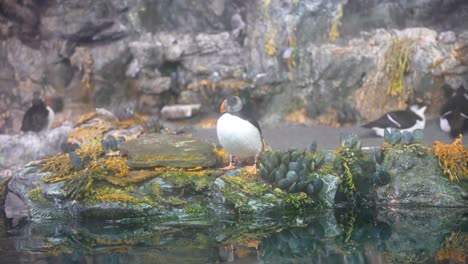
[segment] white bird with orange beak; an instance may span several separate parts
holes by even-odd
[[[256,174],[257,168],[256,169],[257,160],[263,149],[263,141],[261,129],[258,123],[245,108],[241,100],[238,96],[229,96],[221,103],[220,111],[222,114],[218,120],[217,125],[217,134],[220,144],[230,153],[230,161],[228,166],[223,168],[226,170],[235,169],[233,162],[233,156],[242,159],[253,157],[256,159],[253,165],[245,168],[251,174]]]

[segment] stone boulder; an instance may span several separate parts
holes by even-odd
[[[464,183],[450,182],[448,177],[444,176],[442,170],[439,168],[438,161],[430,149],[424,151],[424,154],[415,154],[411,148],[396,145],[398,146],[388,148],[384,153],[384,158],[382,165],[391,175],[391,182],[385,186],[375,187],[375,198],[378,205],[395,207],[396,206],[437,207],[468,207],[467,189]]]
[[[185,138],[180,136],[161,134],[149,134],[134,140],[125,142],[121,144],[120,148],[128,158],[128,164],[131,169],[138,169],[160,167],[193,168],[198,166],[207,167],[211,167],[215,165],[217,161],[216,156],[213,151],[213,146],[208,143],[194,139]]]

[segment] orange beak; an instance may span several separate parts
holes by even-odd
[[[226,105],[227,101],[225,100],[224,100],[221,105],[220,108],[220,112],[222,113],[226,112]]]

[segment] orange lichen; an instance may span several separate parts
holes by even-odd
[[[79,127],[70,132],[68,140],[68,142],[75,143],[83,144],[95,139],[101,138],[104,133],[108,131],[112,128],[110,123],[104,122],[96,122],[95,124]]]
[[[468,234],[462,234],[459,232],[452,232],[450,237],[446,238],[443,244],[442,249],[437,252],[437,261],[453,260],[464,264],[468,256]]]
[[[157,172],[149,170],[141,170],[137,171],[131,171],[124,177],[119,177],[110,175],[105,177],[104,179],[108,182],[114,185],[124,187],[129,186],[133,184],[137,184],[142,182],[159,176],[163,172]]]
[[[105,167],[113,172],[115,176],[119,177],[123,177],[127,176],[129,172],[129,168],[127,164],[127,160],[125,158],[121,157],[112,157],[104,160]]]
[[[284,118],[285,121],[300,124],[304,124],[308,121],[308,117],[305,108],[301,108],[301,109],[296,110],[286,115]]]
[[[97,113],[95,112],[89,112],[89,113],[82,115],[75,125],[76,126],[82,125],[83,124],[87,122],[97,116]]]
[[[209,119],[204,119],[199,122],[198,122],[197,126],[203,128],[216,128],[217,122],[217,118],[207,118]]]
[[[442,64],[447,58],[445,57],[441,58],[440,58],[436,60],[432,63],[431,68],[436,68]]]
[[[444,172],[449,178],[450,181],[465,179],[468,179],[468,149],[463,145],[462,138],[462,134],[451,144],[444,144],[438,141],[435,141],[433,146],[435,155],[439,161],[439,166],[443,168]]]
[[[315,125],[324,125],[336,128],[340,127],[341,125],[339,121],[338,113],[335,111],[330,111],[332,112],[328,112],[317,117],[315,121],[312,123]]]

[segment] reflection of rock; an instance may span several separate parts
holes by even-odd
[[[121,148],[128,156],[128,165],[132,168],[149,168],[162,166],[182,168],[191,168],[201,166],[206,167],[210,167],[216,164],[216,156],[213,152],[210,144],[198,140],[185,138],[178,136],[159,134],[151,134],[141,137],[135,140],[122,143]]]
[[[391,236],[384,242],[384,246],[388,254],[388,261],[392,263],[401,263],[408,259],[419,263],[423,263],[432,258],[441,246],[441,242],[447,234],[454,230],[458,230],[463,218],[463,210],[452,208],[434,209],[413,208],[400,208],[387,211],[383,210],[379,211],[377,218],[378,220],[386,223],[391,226],[392,232]],[[423,244],[418,242],[424,241]]]

